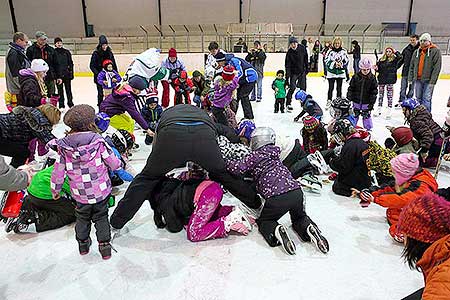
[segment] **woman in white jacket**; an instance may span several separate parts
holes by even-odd
[[[343,81],[346,77],[346,70],[349,60],[346,49],[342,48],[342,39],[339,37],[335,37],[333,41],[331,49],[327,53],[325,59],[326,75],[329,85],[327,101],[327,110],[331,105],[331,101],[333,98],[333,91],[336,82],[337,96],[338,98],[342,97],[342,87]]]

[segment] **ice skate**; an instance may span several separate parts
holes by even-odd
[[[287,104],[287,109],[288,111],[292,111],[293,109],[293,107],[289,104],[288,106]]]
[[[79,251],[80,255],[85,255],[89,253],[89,249],[92,243],[90,236],[88,239],[83,241],[79,240],[78,241],[79,247]]]
[[[296,247],[294,243],[287,233],[287,228],[283,225],[278,225],[275,229],[275,236],[277,239],[281,244],[285,252],[290,255],[295,255],[296,253]]]
[[[389,120],[392,118],[392,107],[388,107],[386,113],[386,119]]]
[[[250,218],[251,218],[254,220],[258,219],[260,217],[262,209],[263,209],[264,203],[258,208],[257,209],[253,209],[244,204],[243,202],[239,201],[238,206],[240,210]]]
[[[322,185],[316,176],[312,174],[307,174],[302,177],[301,176],[300,183],[301,185],[308,188],[311,192],[316,193],[320,193],[322,188]]]
[[[320,230],[315,224],[311,223],[307,228],[307,233],[310,238],[312,243],[314,243],[318,250],[325,254],[329,252],[329,244],[326,238],[325,237],[321,235],[321,231]]]
[[[112,255],[112,251],[113,249],[117,252],[113,247],[110,242],[101,242],[103,243],[99,243],[99,251],[103,259],[106,260],[110,259]]]
[[[382,112],[382,107],[380,106],[378,106],[377,111],[375,115],[377,118],[377,116],[381,116]]]
[[[239,207],[234,207],[233,211],[228,215],[225,217],[224,221],[225,229],[228,233],[230,231],[235,231],[245,235],[249,233],[248,232],[252,230],[252,225],[249,219],[246,214],[241,211]]]
[[[15,233],[23,233],[27,231],[29,226],[32,224],[36,223],[37,219],[37,217],[36,213],[32,210],[22,210],[18,218],[12,220],[14,220],[14,221],[9,229],[7,225],[7,229],[14,230]]]
[[[330,172],[329,168],[322,155],[320,151],[317,151],[312,154],[308,155],[307,158],[311,165],[316,168],[319,174],[325,174]]]
[[[332,100],[330,99],[328,99],[326,105],[325,110],[329,110],[331,106]]]

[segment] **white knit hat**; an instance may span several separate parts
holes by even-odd
[[[34,59],[31,63],[31,70],[34,72],[47,72],[49,69],[49,67],[47,63],[42,59]]]
[[[419,41],[430,41],[431,43],[431,35],[428,33],[423,33],[420,37]]]

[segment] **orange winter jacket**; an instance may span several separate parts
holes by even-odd
[[[388,186],[377,190],[371,193],[374,198],[374,202],[384,207],[391,208],[396,208],[400,209],[404,207],[408,204],[413,200],[419,196],[429,192],[433,192],[433,193],[437,191],[438,185],[435,179],[430,172],[424,169],[420,169],[417,173],[402,186],[402,191],[397,194],[393,186]]]
[[[421,259],[417,262],[417,266],[420,267],[423,273],[425,282],[425,288],[422,297],[423,300],[446,300],[450,299],[450,234],[449,234],[432,244],[425,252]]]

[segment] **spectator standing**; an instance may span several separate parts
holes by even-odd
[[[331,46],[330,47],[331,43],[328,41],[326,41],[323,48],[321,52],[322,56],[322,60],[323,66],[324,77],[326,78],[327,74],[327,70],[325,60],[326,55],[329,50],[330,50]]]
[[[41,31],[37,31],[35,35],[36,42],[27,49],[26,54],[30,62],[35,59],[42,59],[48,64],[49,70],[45,78],[45,84],[47,88],[47,93],[48,97],[55,96],[55,79],[58,85],[63,81],[57,77],[56,71],[59,67],[56,58],[54,48],[48,45],[48,38],[45,32]]]
[[[411,62],[409,71],[408,82],[413,82],[415,90],[415,98],[431,112],[432,107],[431,103],[434,87],[438,79],[442,64],[442,59],[440,49],[432,43],[430,33],[423,33],[419,39],[420,47],[414,51]]]
[[[354,74],[357,74],[359,71],[359,63],[361,59],[361,49],[359,45],[358,41],[354,40],[351,42],[352,46],[352,50],[348,53],[353,55],[353,66]]]
[[[402,102],[407,98],[412,98],[414,92],[414,88],[413,84],[408,84],[408,75],[413,52],[419,48],[419,35],[412,35],[409,40],[409,44],[403,49],[401,58],[397,65],[399,69],[403,64],[402,73],[400,93],[399,103],[394,106],[396,107],[400,107]]]
[[[342,46],[342,40],[339,36],[333,39],[332,48],[328,51],[326,55],[325,60],[327,71],[327,75],[326,75],[329,85],[327,103],[327,110],[331,105],[331,101],[333,98],[333,91],[336,82],[337,95],[338,99],[342,97],[342,85],[343,81],[346,77],[346,71],[349,60],[346,50]]]
[[[311,66],[311,71],[316,72],[318,72],[318,66],[319,54],[320,54],[322,50],[322,46],[319,40],[316,40],[312,49]]]
[[[19,73],[20,69],[25,69],[30,67],[31,63],[26,54],[25,50],[27,46],[28,42],[28,37],[24,33],[20,32],[16,32],[13,36],[13,41],[9,43],[9,47],[6,54],[5,61],[6,92],[5,93],[5,103],[8,110],[11,111],[17,104],[17,96],[20,92]]]
[[[289,49],[286,54],[285,60],[286,78],[289,84],[289,90],[287,94],[286,103],[287,108],[290,112],[293,109],[291,105],[292,96],[296,88],[298,87],[302,90],[306,91],[306,76],[308,69],[308,57],[306,49],[303,45],[299,45],[297,38],[291,36],[289,39]]]
[[[239,42],[235,45],[242,46],[242,53],[246,53],[248,50],[248,48],[246,44],[243,39],[244,38],[239,38],[238,41]]]
[[[103,62],[106,60],[111,60],[113,65],[113,69],[117,71],[117,65],[112,51],[108,44],[108,41],[105,35],[101,35],[99,38],[99,42],[96,48],[93,52],[91,56],[90,64],[90,68],[94,75],[94,82],[97,88],[97,99],[98,103],[97,104],[99,107],[104,97],[103,90],[103,86],[97,82],[97,78],[99,73],[103,70]]]
[[[252,93],[250,100],[260,102],[262,99],[262,85],[264,74],[264,66],[266,58],[266,55],[261,45],[260,41],[254,41],[254,48],[251,49],[245,59],[246,61],[250,62],[253,67],[257,72],[258,76],[258,79]]]
[[[163,88],[162,103],[162,107],[165,108],[169,107],[170,101],[169,97],[170,91],[170,86],[172,83],[172,88],[176,89],[173,84],[175,80],[179,77],[181,71],[186,71],[186,68],[182,60],[177,57],[177,52],[175,48],[170,48],[168,53],[168,57],[162,63],[162,67],[163,67],[170,71],[169,80],[163,80],[161,81]]]
[[[74,78],[74,73],[73,62],[71,52],[63,47],[63,43],[62,38],[58,37],[54,39],[55,49],[55,54],[58,68],[56,70],[57,77],[61,79],[60,83],[57,84],[57,88],[59,97],[59,109],[65,109],[65,104],[64,87],[67,95],[67,103],[70,109],[73,105],[74,107],[71,86],[71,82]]]

